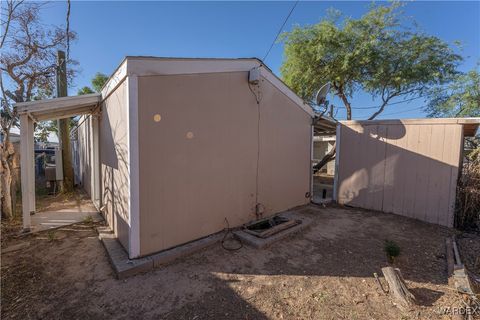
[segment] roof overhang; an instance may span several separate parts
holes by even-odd
[[[463,132],[465,137],[470,137],[475,136],[476,133],[480,124],[480,118],[473,118],[434,118],[412,119],[403,119],[369,120],[359,120],[341,121],[342,124],[349,125],[375,125],[379,124],[386,125],[417,125],[428,124],[441,125],[458,124],[463,126]]]
[[[14,105],[19,115],[23,114],[27,114],[35,121],[53,120],[56,119],[68,118],[80,115],[92,113],[97,106],[101,101],[102,94],[98,93],[91,94],[58,98],[18,103]]]
[[[314,133],[315,136],[324,136],[335,135],[336,131],[337,121],[332,118],[329,117],[324,115],[317,115],[314,119],[313,123]]]

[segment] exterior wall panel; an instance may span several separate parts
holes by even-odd
[[[194,240],[222,230],[228,225],[234,227],[255,219],[255,206],[257,199],[266,207],[266,216],[307,202],[304,193],[309,191],[310,136],[311,130],[309,116],[265,80],[261,84],[262,98],[259,111],[255,97],[248,86],[248,72],[231,72],[226,73],[155,76],[138,76],[139,123],[140,253],[146,255]],[[257,182],[257,162],[259,167]]]
[[[77,138],[78,162],[78,166],[75,170],[78,177],[82,186],[89,196],[92,194],[91,181],[91,160],[89,151],[92,147],[90,137],[91,133],[90,120],[88,117],[79,127],[77,133]],[[83,121],[85,115],[78,121]]]
[[[129,185],[130,181],[129,172],[128,127],[128,116],[127,87],[124,81],[105,101],[102,107],[102,113],[99,124],[100,164],[100,185],[102,203],[104,210],[105,218],[119,240],[126,250],[129,251],[129,204],[128,200],[130,195]]]
[[[458,174],[462,144],[462,124],[422,123],[398,122],[385,124],[380,121],[344,123],[340,126],[341,146],[339,153],[338,191],[337,198],[339,203],[375,210],[394,213],[432,223],[453,227],[453,217],[455,197],[455,188]]]
[[[258,202],[265,207],[265,215],[271,215],[296,206],[309,203],[311,199],[305,195],[310,192],[311,164],[311,139],[310,141],[312,119],[309,115],[298,108],[299,107],[273,87],[268,81],[262,81],[262,98],[260,104],[260,127],[259,172]]]

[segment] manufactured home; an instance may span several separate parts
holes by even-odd
[[[30,229],[30,213],[35,211],[34,169],[33,164],[34,122],[80,115],[77,139],[76,177],[104,217],[130,258],[138,258],[179,246],[221,231],[227,227],[233,228],[310,202],[314,195],[312,166],[325,151],[316,150],[314,139],[329,143],[326,149],[336,147],[335,166],[327,166],[327,173],[334,173],[332,196],[340,204],[400,214],[421,220],[451,227],[453,223],[457,179],[460,173],[464,137],[474,135],[480,122],[479,118],[352,121],[336,122],[327,117],[317,117],[312,108],[294,93],[258,59],[186,59],[143,57],[127,57],[109,79],[101,93],[20,103],[16,107],[20,116],[21,134],[22,203],[24,229]],[[328,194],[327,187],[320,182],[316,189]]]
[[[131,258],[141,257],[186,243],[223,230],[226,226],[235,227],[310,202],[312,190],[312,145],[314,113],[311,107],[296,95],[258,59],[179,59],[144,57],[126,57],[99,94],[60,98],[21,104],[16,106],[21,118],[22,132],[27,140],[32,138],[32,121],[81,115],[77,147],[79,154],[77,176]],[[35,206],[29,179],[29,165],[25,161],[25,194],[31,194],[24,199],[24,222],[28,228],[30,210],[34,211]],[[316,124],[316,131],[335,129],[335,124],[324,119]],[[29,151],[29,144],[24,142],[25,154]]]

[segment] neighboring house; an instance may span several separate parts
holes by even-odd
[[[11,144],[13,145],[14,151],[15,153],[13,159],[13,164],[12,168],[17,172],[20,165],[20,160],[19,162],[20,156],[20,134],[10,131],[9,139]],[[4,139],[4,137],[3,133],[0,133],[0,143],[3,143]]]
[[[312,126],[314,115],[313,109],[295,94],[258,59],[173,59],[145,57],[126,57],[99,94],[70,97],[21,104],[17,106],[26,139],[31,136],[32,118],[39,120],[83,114],[78,132],[78,176],[94,202],[103,212],[108,223],[131,258],[144,256],[189,242],[220,231],[227,227],[236,227],[253,220],[309,203],[312,192]],[[35,209],[34,199],[25,196],[24,209],[24,222],[28,228],[29,212]],[[30,179],[27,171],[25,193],[29,194]],[[328,120],[329,130],[336,125]],[[29,152],[27,142],[24,149]]]
[[[20,143],[20,134],[14,133],[15,132],[10,132],[9,138],[11,143],[13,144],[18,143]],[[0,132],[0,143],[3,143],[4,139],[4,136],[3,132]]]
[[[326,136],[314,136],[313,154],[314,161],[313,159],[314,164],[318,163],[327,153],[331,151],[335,144],[335,135],[328,135]],[[332,160],[322,167],[319,171],[319,173],[325,174],[333,176],[335,172],[335,162]]]

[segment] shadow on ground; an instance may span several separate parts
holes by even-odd
[[[307,206],[296,210],[315,221],[306,231],[282,240],[265,249],[254,249],[246,246],[237,251],[226,251],[218,244],[162,268],[124,280],[116,280],[109,265],[105,252],[92,229],[83,225],[58,232],[59,239],[52,242],[41,238],[41,234],[22,240],[32,242],[28,248],[19,252],[2,255],[2,319],[43,317],[52,319],[71,318],[93,319],[102,318],[127,319],[140,317],[144,319],[236,319],[325,318],[337,319],[366,318],[389,319],[399,318],[401,312],[394,307],[390,298],[382,293],[372,275],[387,264],[383,248],[385,239],[393,240],[401,246],[402,254],[396,263],[421,305],[421,316],[437,318],[436,312],[439,306],[449,306],[456,303],[456,296],[448,289],[443,239],[450,233],[448,229],[393,215],[345,208]]]

